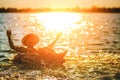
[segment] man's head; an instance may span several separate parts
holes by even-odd
[[[24,36],[22,40],[22,44],[29,47],[32,47],[39,42],[39,38],[38,35],[31,33],[32,34],[28,34]]]

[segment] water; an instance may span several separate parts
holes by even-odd
[[[6,54],[10,52],[1,52],[4,50],[10,50],[9,45],[7,40],[6,31],[7,29],[11,29],[12,31],[12,37],[13,41],[16,46],[23,46],[21,42],[21,40],[24,35],[32,32],[38,34],[40,38],[40,42],[35,46],[36,48],[46,46],[52,41],[54,40],[57,32],[62,32],[62,36],[61,37],[56,44],[54,48],[55,51],[58,52],[62,52],[62,51],[67,49],[69,54],[73,53],[74,54],[92,54],[97,53],[102,51],[107,52],[109,52],[120,53],[120,14],[102,13],[62,13],[62,15],[59,13],[15,13],[0,13],[0,55]]]

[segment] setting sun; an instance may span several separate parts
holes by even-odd
[[[77,14],[72,13],[58,12],[50,12],[48,13],[40,13],[42,14],[35,17],[39,20],[40,20],[40,21],[42,25],[43,26],[44,26],[46,30],[57,31],[64,31],[70,28],[75,27],[75,23],[79,21],[80,21],[81,17],[80,19],[80,13],[79,15]]]

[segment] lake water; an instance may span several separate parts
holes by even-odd
[[[1,55],[9,53],[10,52],[1,52],[4,50],[10,50],[9,45],[7,40],[6,31],[8,29],[12,30],[12,37],[13,41],[16,46],[22,46],[21,40],[23,36],[27,34],[32,32],[38,34],[40,38],[40,42],[35,46],[36,48],[46,46],[52,41],[55,39],[57,32],[62,32],[62,36],[61,37],[56,44],[54,48],[55,51],[58,52],[62,52],[62,51],[67,49],[68,50],[68,54],[72,53],[75,54],[92,54],[97,53],[102,51],[105,52],[109,52],[120,53],[120,14],[102,13],[0,13],[0,55]]]

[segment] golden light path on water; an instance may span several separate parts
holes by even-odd
[[[66,50],[70,49],[69,51],[73,50],[70,47],[70,42],[72,37],[73,39],[73,34],[74,36],[78,35],[75,33],[75,35],[71,32],[78,28],[80,28],[80,25],[77,24],[82,20],[82,15],[78,13],[66,12],[46,12],[44,13],[32,14],[33,18],[33,22],[36,18],[37,23],[41,25],[36,26],[38,27],[33,27],[33,30],[38,34],[42,35],[40,34],[44,34],[44,36],[38,36],[42,39],[44,37],[43,41],[41,40],[42,42],[38,45],[43,46],[41,45],[46,46],[47,46],[50,42],[54,40],[56,35],[57,35],[57,33],[61,32],[62,34],[61,39],[60,37],[59,41],[56,42],[57,46],[56,45],[54,51],[57,48],[57,50],[55,51],[59,52],[63,52],[63,50],[68,49]],[[41,28],[42,26],[44,29],[42,33],[41,30],[42,32]],[[82,25],[85,23],[80,24]],[[73,51],[75,51],[74,49]]]
[[[44,26],[46,30],[53,31],[58,31],[63,32],[71,28],[73,28],[77,26],[76,23],[76,22],[80,21],[81,17],[80,18],[80,14],[73,13],[61,12],[49,12],[47,13],[41,13],[41,14],[36,16],[36,19],[40,21],[41,21],[42,25],[43,26]]]
[[[87,43],[88,38],[92,37],[96,35],[96,32],[94,27],[94,23],[91,21],[89,21],[87,17],[83,16],[84,15],[79,13],[63,12],[44,12],[46,13],[41,13],[33,14],[29,15],[32,17],[29,19],[31,22],[35,22],[35,26],[31,27],[27,27],[30,29],[31,28],[34,32],[38,34],[40,38],[40,43],[39,41],[38,47],[43,47],[49,45],[55,38],[57,34],[57,33],[61,32],[62,34],[62,35],[55,45],[54,50],[56,50],[58,52],[63,52],[63,50],[68,50],[71,55],[71,53],[78,54],[82,51],[82,53],[84,53],[88,50],[84,50],[86,49],[85,40]]]

